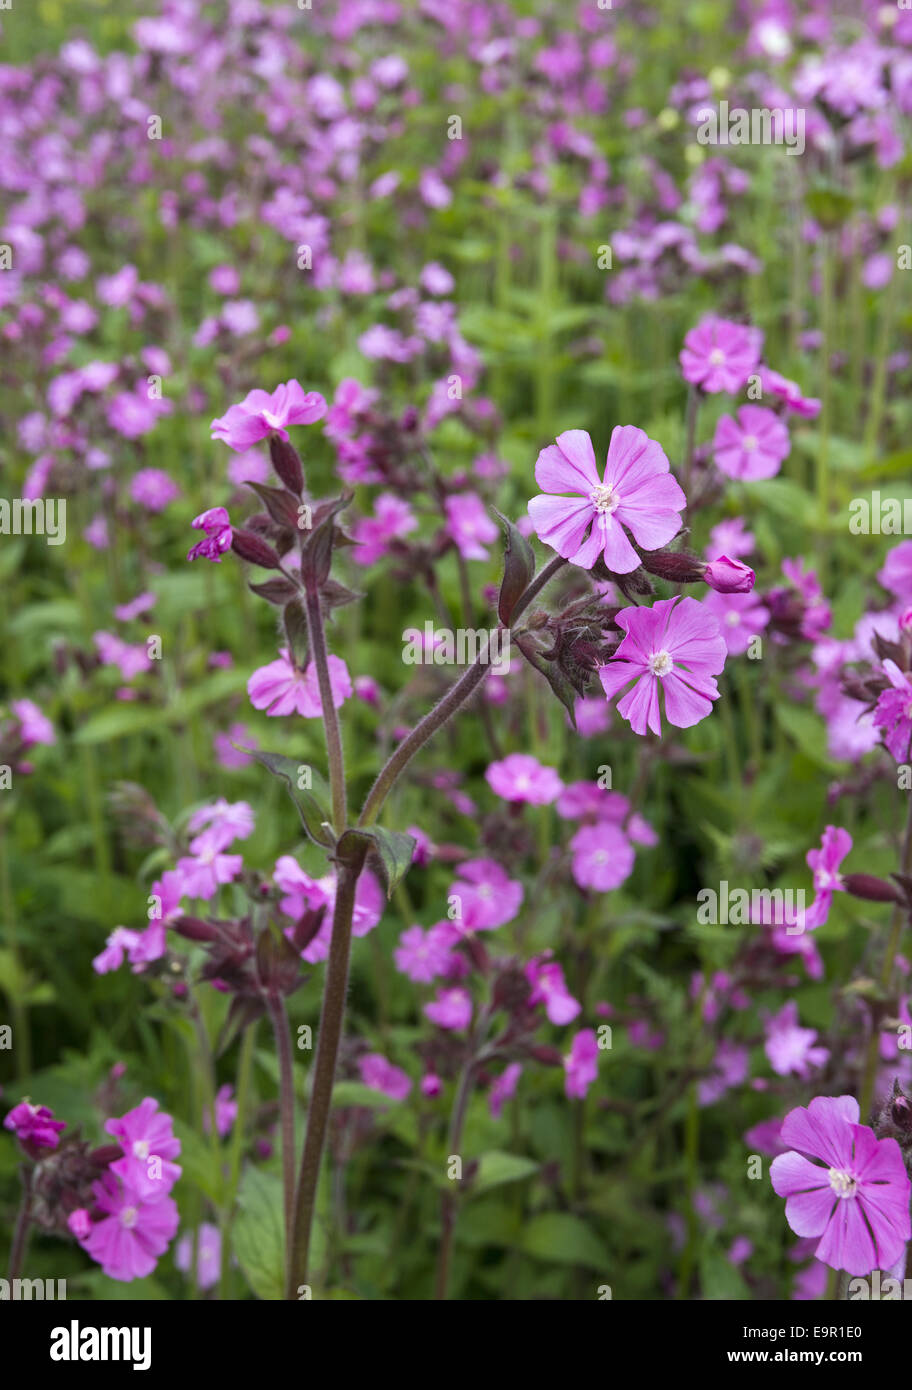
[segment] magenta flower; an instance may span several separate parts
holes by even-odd
[[[202,1291],[214,1287],[219,1281],[221,1269],[221,1234],[218,1227],[208,1222],[204,1222],[199,1226],[197,1244],[196,1284]],[[193,1263],[194,1236],[188,1232],[179,1240],[175,1249],[175,1265],[181,1271],[189,1274]]]
[[[404,1100],[410,1092],[412,1085],[411,1078],[401,1069],[397,1067],[380,1054],[363,1055],[357,1062],[362,1082],[367,1086],[384,1094],[395,1100]]]
[[[37,744],[52,745],[57,741],[52,723],[33,701],[26,699],[11,701],[10,710],[19,722],[18,738],[25,750]]]
[[[446,532],[453,540],[463,558],[469,560],[485,560],[489,557],[485,546],[495,541],[499,534],[498,526],[487,512],[481,498],[472,491],[448,496],[443,503],[446,516]]]
[[[705,583],[714,591],[721,594],[747,594],[753,590],[755,582],[755,572],[749,567],[723,554],[708,563],[703,576]]]
[[[726,414],[719,420],[713,442],[713,455],[716,466],[729,477],[741,480],[769,479],[779,472],[782,462],[790,453],[790,442],[787,428],[773,410],[759,405],[744,405],[737,411],[737,419]]]
[[[206,538],[193,546],[187,556],[188,561],[192,561],[201,556],[218,563],[226,551],[230,549],[232,541],[232,530],[227,510],[223,507],[214,507],[195,517],[191,524],[194,529],[202,529]]]
[[[352,558],[360,565],[372,564],[386,554],[392,542],[405,536],[417,527],[418,522],[408,502],[390,493],[385,493],[378,496],[374,504],[373,515],[355,523],[352,532],[356,545]]]
[[[895,595],[898,599],[908,602],[912,599],[912,539],[900,543],[888,552],[883,568],[879,571],[877,577],[880,584]]]
[[[237,839],[246,839],[255,828],[254,813],[246,801],[231,803],[220,797],[216,802],[203,806],[193,813],[188,822],[188,830],[201,832],[190,843],[190,850],[198,854],[208,848],[218,852],[225,849]]]
[[[130,494],[132,499],[153,513],[161,512],[180,495],[180,489],[170,476],[162,470],[153,468],[146,468],[138,471],[130,482]]]
[[[440,922],[426,931],[419,925],[411,926],[399,936],[399,944],[392,954],[398,970],[416,983],[429,983],[436,978],[447,976],[453,959],[453,947],[460,935],[451,922]]]
[[[598,1041],[594,1029],[584,1029],[575,1034],[571,1044],[571,1052],[563,1058],[565,1073],[565,1092],[568,1098],[584,1099],[590,1085],[596,1080],[598,1068]]]
[[[51,1109],[45,1106],[36,1106],[24,1100],[10,1111],[4,1119],[4,1128],[15,1133],[18,1140],[28,1152],[37,1157],[39,1150],[56,1149],[58,1145],[58,1136],[66,1127],[66,1122],[55,1120]]]
[[[525,974],[531,988],[529,1000],[530,1005],[544,1004],[547,1017],[553,1024],[561,1026],[569,1023],[580,1013],[582,1005],[569,993],[561,966],[555,962],[533,960],[526,965]]]
[[[804,925],[808,930],[812,930],[826,922],[834,891],[846,891],[838,866],[852,848],[852,837],[846,830],[828,825],[824,831],[820,849],[808,851],[807,862],[813,873],[815,899],[804,915]]]
[[[749,1054],[747,1048],[736,1042],[724,1039],[717,1048],[710,1072],[697,1086],[698,1104],[703,1107],[713,1104],[721,1098],[727,1090],[742,1083],[746,1079],[749,1068]]]
[[[753,552],[755,539],[753,534],[745,530],[745,523],[743,517],[736,517],[718,522],[710,531],[710,542],[705,552],[707,559],[711,561],[718,558],[733,557],[738,559]]]
[[[531,499],[527,507],[537,536],[564,558],[588,570],[601,555],[608,569],[618,573],[629,573],[638,567],[641,559],[625,535],[625,527],[644,550],[655,550],[668,543],[680,530],[680,513],[686,505],[685,495],[670,472],[668,460],[660,445],[635,426],[614,426],[603,477],[599,478],[592,442],[585,430],[566,431],[539,454],[534,475],[544,494]],[[572,497],[552,495],[570,492]]]
[[[310,662],[304,671],[292,664],[288,649],[282,648],[277,659],[254,672],[248,681],[247,688],[253,707],[267,711],[268,716],[280,716],[296,713],[308,718],[321,718],[322,711],[317,673],[314,663]],[[328,660],[331,689],[335,708],[339,708],[352,694],[352,684],[345,661],[334,655],[329,655]]]
[[[635,733],[644,735],[648,727],[654,734],[661,734],[658,691],[661,684],[664,694],[665,714],[670,723],[684,729],[706,718],[719,694],[714,678],[724,667],[726,648],[716,618],[702,605],[691,597],[655,601],[651,608],[634,607],[621,610],[614,619],[626,634],[610,661],[599,669],[600,682],[609,701],[633,680],[634,684],[618,702],[618,713],[628,720]]]
[[[624,881],[632,872],[635,856],[631,843],[618,825],[607,820],[591,825],[584,825],[575,833],[570,842],[572,876],[579,887],[600,892],[610,891]]]
[[[523,888],[521,883],[510,879],[502,867],[493,860],[479,859],[465,862],[460,866],[458,876],[449,889],[449,902],[456,900],[460,916],[453,918],[464,931],[489,930],[502,926],[514,918],[523,903]]]
[[[93,1187],[96,1203],[102,1215],[92,1226],[88,1236],[81,1242],[89,1255],[98,1262],[108,1277],[124,1282],[149,1275],[177,1231],[179,1220],[178,1207],[170,1196],[162,1196],[151,1202],[146,1201],[109,1171]]]
[[[887,659],[883,663],[883,669],[890,682],[890,688],[880,694],[873,712],[873,724],[883,731],[883,740],[887,749],[899,763],[907,762],[912,744],[912,681],[907,673],[901,672],[893,660]]]
[[[468,1027],[472,1016],[472,1001],[468,991],[460,987],[438,990],[435,1000],[425,1005],[423,1011],[429,1019],[443,1029],[452,1030],[461,1030]]]
[[[242,855],[225,855],[208,847],[194,857],[184,856],[177,861],[177,870],[183,877],[185,896],[210,900],[217,893],[219,886],[232,882],[243,869]]]
[[[687,334],[679,358],[684,379],[689,383],[698,385],[707,393],[726,392],[733,394],[741,390],[759,363],[763,337],[761,331],[708,315]]]
[[[212,439],[220,439],[237,452],[243,452],[273,432],[282,440],[288,441],[287,426],[311,424],[323,418],[327,411],[326,401],[319,392],[305,392],[295,379],[275,388],[272,395],[261,389],[252,389],[241,403],[231,406],[224,416],[211,422]]]
[[[508,1065],[500,1076],[494,1080],[490,1088],[488,1096],[489,1111],[493,1119],[500,1119],[504,1104],[515,1094],[522,1071],[522,1065],[516,1061]]]
[[[769,611],[752,593],[715,592],[708,595],[703,601],[703,607],[717,619],[729,655],[739,655],[747,651],[752,639],[760,633],[768,624],[770,616]]]
[[[172,1117],[164,1112],[158,1113],[158,1101],[147,1096],[139,1105],[120,1118],[108,1119],[104,1130],[120,1142],[125,1156],[111,1163],[110,1168],[142,1202],[158,1201],[169,1192],[181,1174],[180,1166],[171,1161],[181,1153],[181,1142],[174,1136]]]
[[[495,793],[506,801],[517,803],[525,802],[534,805],[547,805],[554,801],[563,789],[563,783],[555,770],[542,764],[531,755],[516,753],[490,764],[485,774],[486,781]]]
[[[775,1192],[786,1199],[785,1215],[790,1227],[798,1236],[820,1238],[815,1250],[816,1258],[853,1276],[864,1276],[876,1268],[887,1269],[901,1257],[910,1235],[910,1183],[898,1144],[891,1138],[878,1140],[871,1129],[859,1123],[859,1105],[852,1096],[815,1097],[807,1108],[794,1108],[783,1121],[780,1138],[791,1150],[774,1158],[769,1170]],[[822,1162],[812,1163],[808,1155]]]
[[[773,1070],[780,1076],[793,1074],[806,1079],[812,1071],[823,1066],[830,1055],[827,1048],[816,1044],[817,1030],[800,1027],[797,1002],[791,1000],[785,1004],[779,1012],[769,1018],[766,1024],[765,1052]]]

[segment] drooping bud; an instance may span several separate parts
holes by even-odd
[[[904,902],[904,896],[900,888],[896,885],[872,875],[860,873],[843,875],[843,884],[846,891],[851,895],[864,900],[879,902]]]
[[[694,553],[682,550],[677,551],[661,550],[659,551],[643,553],[641,557],[643,568],[650,573],[674,583],[694,583],[703,579],[706,567],[704,562]]]
[[[231,549],[245,560],[266,569],[277,569],[281,568],[278,554],[272,547],[253,532],[248,530],[234,529],[232,537]]]
[[[300,497],[304,489],[304,475],[300,457],[291,442],[283,440],[273,433],[269,440],[270,457],[276,474],[291,492]]]

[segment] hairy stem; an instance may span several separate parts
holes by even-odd
[[[326,741],[332,804],[333,825],[337,835],[341,835],[346,825],[347,815],[344,761],[340,728],[332,693],[324,625],[319,593],[316,589],[308,589],[306,595],[306,611],[310,651],[317,673]]]
[[[332,1093],[345,1010],[351,942],[351,932],[357,882],[365,857],[364,847],[359,845],[355,855],[347,862],[339,863],[330,945],[304,1146],[295,1197],[285,1298],[295,1300],[299,1284],[306,1282],[310,1242],[318,1182],[331,1108]]]
[[[284,1210],[284,1218],[287,1262],[290,1242],[294,1204],[295,1170],[295,1131],[293,1062],[288,1020],[284,1004],[280,997],[271,997],[268,1003],[268,1010],[273,1029],[279,1062]]]

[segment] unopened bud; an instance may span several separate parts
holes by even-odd
[[[242,559],[266,569],[280,569],[280,560],[278,554],[272,547],[253,532],[245,529],[234,529],[232,536],[232,548]]]

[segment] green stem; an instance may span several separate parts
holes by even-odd
[[[294,1202],[295,1168],[295,1130],[293,1064],[288,1019],[284,1004],[280,997],[269,998],[267,1006],[274,1033],[279,1063],[284,1209],[286,1256],[289,1250]]]

